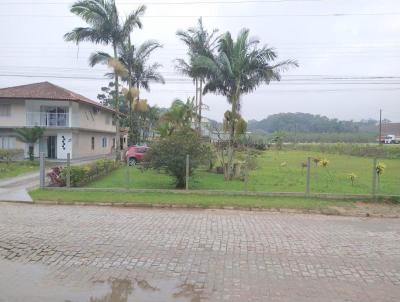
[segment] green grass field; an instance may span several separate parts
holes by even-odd
[[[272,151],[262,152],[257,161],[259,168],[249,171],[248,191],[280,192],[304,192],[306,184],[306,169],[301,168],[301,163],[306,161],[308,156],[318,158],[324,158],[330,161],[326,168],[317,166],[312,162],[311,175],[311,192],[326,193],[338,193],[367,194],[371,193],[372,173],[372,158],[360,157],[305,151]],[[129,168],[128,173],[125,167],[115,171],[109,175],[88,185],[95,188],[122,188],[120,187],[155,189],[174,189],[173,179],[169,176],[155,171],[141,171],[137,168]],[[198,170],[190,181],[190,189],[198,189],[240,191],[245,189],[245,183],[239,180],[229,181],[224,181],[223,175],[208,172],[204,170]],[[386,169],[381,177],[378,192],[382,194],[400,195],[400,160],[390,159],[385,159],[380,161],[386,164]],[[357,178],[353,186],[348,177],[348,173],[355,173]]]
[[[0,162],[0,179],[8,178],[13,177],[38,170],[39,168],[39,163],[36,161],[31,162],[29,161],[20,161],[16,162],[12,162],[8,164],[4,162]]]

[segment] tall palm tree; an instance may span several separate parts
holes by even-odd
[[[189,61],[185,61],[184,59],[176,59],[176,69],[183,74],[192,78],[195,84],[196,93],[195,94],[195,104],[198,109],[197,126],[200,133],[201,131],[201,126],[203,102],[202,103],[203,89],[203,84],[205,83],[206,75],[202,70],[194,69],[193,62],[197,56],[207,56],[212,57],[219,38],[217,35],[218,29],[213,29],[210,33],[205,29],[201,18],[199,18],[197,27],[191,27],[186,31],[178,30],[176,34],[179,38],[188,48]]]
[[[262,84],[268,84],[272,81],[279,81],[281,78],[281,72],[292,66],[298,66],[296,61],[287,60],[282,62],[274,63],[277,58],[277,54],[273,49],[266,46],[258,47],[259,40],[249,37],[249,29],[242,29],[238,35],[235,42],[230,33],[226,32],[219,41],[218,55],[213,57],[200,55],[195,58],[194,66],[194,70],[206,73],[208,81],[204,88],[204,93],[211,92],[225,96],[228,102],[231,106],[231,110],[230,114],[235,117],[240,112],[241,104],[241,96],[253,91]],[[225,175],[227,179],[232,179],[233,175],[233,161],[234,151],[233,147],[235,138],[236,118],[232,118],[229,127],[230,142],[229,146],[228,163],[228,168]]]
[[[36,126],[32,128],[16,128],[15,130],[19,139],[20,140],[28,144],[28,152],[29,158],[32,162],[34,159],[34,144],[43,136],[45,129],[37,126]]]
[[[144,14],[146,7],[141,5],[137,10],[130,13],[123,22],[121,20],[114,0],[81,0],[76,2],[72,5],[71,12],[76,15],[81,17],[89,26],[85,27],[77,27],[64,35],[65,41],[73,41],[77,43],[88,41],[97,44],[111,45],[113,49],[113,56],[116,61],[117,57],[117,48],[127,39],[135,26],[141,28],[142,24],[139,18]],[[118,98],[119,92],[119,84],[118,73],[115,71],[115,88],[116,92],[115,103],[115,110],[117,111],[116,132],[116,138],[117,146],[120,139],[120,129],[118,112],[119,110],[119,102]],[[120,150],[116,147],[116,156],[120,157]]]
[[[150,91],[150,82],[166,84],[164,78],[158,70],[162,65],[158,63],[148,64],[148,61],[153,51],[162,47],[160,43],[154,40],[149,40],[136,47],[130,43],[130,39],[128,42],[121,45],[119,49],[119,58],[122,64],[124,65],[128,72],[128,77],[125,77],[123,80],[140,91],[140,87]],[[136,99],[140,99],[140,95],[138,95]]]
[[[130,140],[133,136],[133,143],[138,143],[138,133],[134,134],[133,123],[139,118],[140,112],[133,110],[138,107],[135,103],[140,102],[140,87],[150,91],[150,82],[165,84],[165,80],[158,70],[162,65],[158,63],[148,64],[148,61],[152,52],[157,49],[162,47],[159,42],[152,40],[146,41],[137,47],[131,44],[129,36],[127,40],[118,47],[118,62],[110,55],[104,52],[93,53],[89,59],[91,67],[99,63],[113,66],[114,72],[105,74],[108,76],[114,77],[116,72],[120,76],[123,81],[128,83],[128,92],[136,91],[134,99],[129,100],[129,96],[133,96],[133,92],[127,95],[129,103],[129,116]]]

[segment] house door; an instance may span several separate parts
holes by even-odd
[[[57,136],[48,136],[47,139],[47,157],[52,159],[56,159],[57,157]]]

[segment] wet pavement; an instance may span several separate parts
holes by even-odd
[[[400,301],[400,219],[358,218],[330,216],[220,210],[163,210],[108,207],[54,206],[23,204],[0,203],[0,302],[26,301],[35,302],[103,302],[158,301],[162,302],[245,301]]]

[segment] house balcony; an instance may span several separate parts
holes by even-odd
[[[62,113],[42,112],[27,112],[26,115],[27,126],[30,127],[36,126],[43,127],[70,127],[69,122],[69,113]]]

